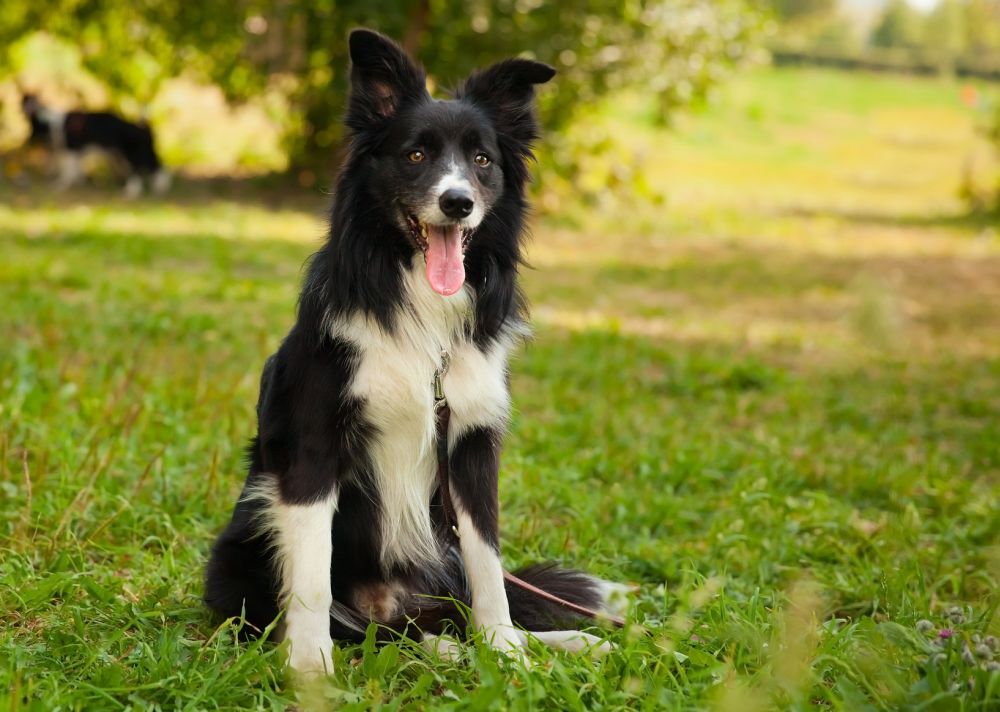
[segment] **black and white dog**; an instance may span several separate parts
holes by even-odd
[[[511,652],[525,647],[527,631],[549,645],[571,649],[597,644],[598,653],[609,648],[596,637],[568,629],[583,622],[580,616],[506,582],[499,555],[498,476],[501,447],[510,411],[507,358],[526,330],[525,304],[517,285],[531,145],[539,132],[533,109],[534,87],[554,77],[552,67],[523,59],[508,59],[469,77],[450,101],[433,100],[426,91],[424,73],[391,41],[373,31],[357,30],[350,35],[351,93],[346,123],[350,131],[349,154],[338,178],[328,240],[312,259],[302,291],[295,325],[263,370],[258,408],[258,432],[249,449],[249,474],[229,525],[215,543],[206,574],[206,603],[224,617],[242,616],[258,632],[285,611],[280,633],[290,642],[290,665],[295,671],[328,671],[333,639],[361,640],[370,621],[453,648],[448,632],[463,634],[465,606],[492,645]],[[518,573],[536,587],[593,610],[605,610],[618,585],[545,564]],[[440,372],[451,415],[447,446],[457,538],[450,531],[439,485],[433,383]]]
[[[124,164],[127,170],[125,196],[133,198],[143,193],[143,178],[149,179],[152,190],[157,193],[164,193],[171,184],[171,175],[163,166],[155,150],[153,135],[148,125],[132,123],[110,112],[59,111],[44,107],[35,95],[27,94],[22,98],[22,109],[31,126],[30,143],[47,146],[58,162],[57,188],[66,189],[83,178],[83,161],[85,154],[91,151],[99,151],[111,154],[112,158]]]

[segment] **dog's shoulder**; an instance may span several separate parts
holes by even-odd
[[[265,363],[260,382],[260,393],[257,406],[259,444],[263,466],[267,471],[279,473],[287,470],[298,453],[309,452],[318,460],[328,457],[335,460],[338,454],[350,454],[350,450],[337,437],[347,442],[364,425],[360,421],[360,404],[349,395],[348,389],[357,361],[357,347],[342,338],[315,338],[294,327],[276,352]]]

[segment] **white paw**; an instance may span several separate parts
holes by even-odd
[[[480,627],[483,642],[493,649],[504,654],[509,659],[526,667],[533,666],[528,654],[526,634],[510,624],[495,624]]]
[[[141,196],[143,189],[142,179],[137,176],[130,176],[126,182],[124,190],[124,195],[127,200],[134,200]]]
[[[158,195],[162,195],[170,188],[172,180],[172,176],[169,172],[162,168],[153,174],[152,183],[152,191]]]
[[[508,624],[487,625],[481,628],[484,642],[493,648],[502,652],[520,654],[526,643],[523,633],[517,630],[514,626]]]
[[[594,635],[580,631],[571,630],[561,631],[552,631],[532,632],[527,635],[535,639],[553,649],[576,653],[585,653],[596,659],[603,657],[616,648],[613,644]]]
[[[332,658],[333,642],[327,631],[302,631],[297,633],[291,630],[287,630],[285,638],[290,645],[288,663],[291,670],[298,674],[304,675],[329,674],[333,672]]]
[[[461,644],[452,637],[445,635],[424,634],[420,644],[429,652],[445,660],[452,662],[456,661],[460,658],[462,649]]]

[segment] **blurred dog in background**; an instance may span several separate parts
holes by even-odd
[[[126,176],[125,197],[134,198],[142,194],[146,180],[154,193],[163,193],[170,187],[172,177],[162,164],[156,152],[152,132],[148,125],[130,122],[111,112],[61,111],[45,107],[35,94],[26,94],[22,100],[22,109],[31,127],[28,144],[44,146],[50,151],[58,166],[57,188],[66,189],[79,182],[84,176],[84,159],[86,155],[95,152],[107,154],[113,164],[121,165]]]

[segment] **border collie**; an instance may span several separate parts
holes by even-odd
[[[284,611],[278,634],[290,643],[289,664],[295,672],[329,672],[333,639],[361,640],[370,621],[379,622],[379,636],[407,634],[452,655],[470,610],[473,625],[493,647],[518,654],[530,635],[554,647],[605,652],[610,645],[573,628],[587,619],[541,597],[547,592],[594,611],[605,611],[617,585],[574,571],[543,564],[517,573],[537,590],[507,584],[499,556],[498,479],[501,446],[510,413],[507,355],[527,331],[525,302],[517,285],[526,208],[525,188],[532,145],[539,131],[533,109],[535,85],[551,80],[556,70],[538,62],[511,58],[470,76],[447,102],[430,98],[423,73],[392,40],[365,29],[350,34],[351,92],[346,116],[350,148],[337,181],[327,242],[311,259],[292,329],[264,367],[257,410],[258,430],[249,447],[249,474],[228,526],[214,544],[206,574],[206,603],[224,617],[244,617],[246,635],[256,635]],[[451,411],[446,440],[439,439],[434,407],[436,378]],[[442,451],[453,475],[443,495],[436,474]]]
[[[58,161],[59,173],[56,184],[59,189],[66,189],[77,183],[83,176],[82,160],[86,153],[95,150],[106,152],[127,166],[128,174],[125,185],[126,197],[137,198],[143,191],[143,178],[149,178],[152,190],[157,193],[164,193],[170,187],[171,175],[163,166],[155,150],[152,132],[148,125],[132,123],[112,113],[107,112],[61,111],[45,108],[34,94],[26,94],[22,100],[22,109],[31,126],[30,143],[47,145]]]

